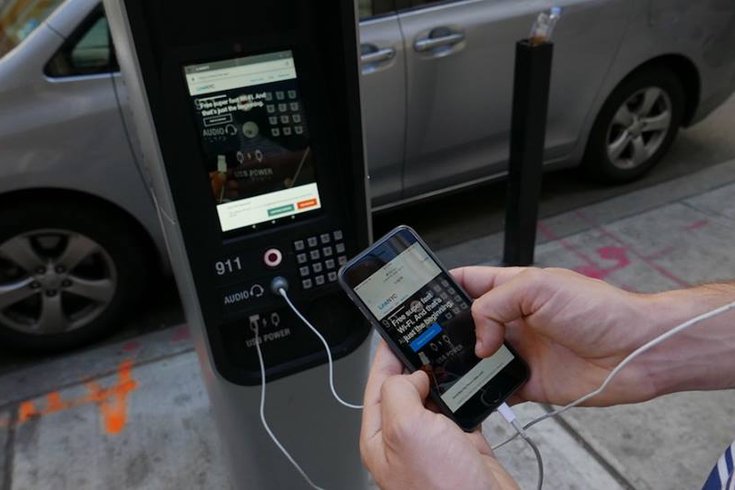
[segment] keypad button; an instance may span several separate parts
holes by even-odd
[[[328,269],[334,269],[335,267],[335,263],[334,259],[329,259],[325,261],[325,265],[327,268]]]
[[[278,108],[279,112],[286,112],[287,110],[287,104],[283,103],[279,103],[281,104],[278,104]]]
[[[306,253],[301,253],[297,254],[297,262],[298,264],[302,264],[306,263],[308,259]]]
[[[312,280],[310,279],[305,279],[302,281],[302,285],[303,289],[311,289],[313,286]]]
[[[330,234],[326,233],[320,235],[320,240],[322,244],[327,244],[331,241],[331,237]]]
[[[345,251],[345,245],[342,243],[337,243],[335,247],[336,251],[338,254],[346,252]]]
[[[320,286],[324,284],[325,282],[325,278],[323,275],[319,275],[314,278],[315,285]]]
[[[276,137],[280,136],[280,129],[278,128],[272,128],[271,131],[272,136]]]
[[[267,92],[265,96],[266,100],[267,101],[271,101],[273,100],[273,96],[272,92]]]
[[[308,246],[311,247],[315,247],[318,245],[318,241],[317,237],[309,237],[307,240]]]
[[[281,123],[284,124],[288,124],[290,121],[290,117],[287,115],[281,115],[280,118]]]
[[[335,282],[337,279],[337,273],[333,271],[328,273],[328,278],[329,282]]]
[[[266,105],[266,109],[268,113],[274,113],[275,111],[275,105],[271,104],[267,104],[269,105]]]
[[[295,99],[297,94],[295,90],[288,90],[288,97],[291,99]]]
[[[293,122],[296,123],[301,123],[301,121],[302,119],[300,114],[293,114],[292,117]]]
[[[323,264],[319,262],[312,264],[312,269],[314,273],[321,273],[323,270]]]
[[[310,258],[313,260],[318,260],[320,257],[320,251],[318,250],[312,250],[310,253]]]
[[[295,111],[294,112],[299,110],[299,103],[297,102],[292,102],[291,101],[290,106],[291,111]]]
[[[301,277],[305,277],[309,275],[309,267],[307,266],[303,266],[299,268],[299,272]]]
[[[284,100],[285,96],[285,93],[282,91],[278,91],[277,90],[276,95],[277,100]]]
[[[340,266],[344,265],[347,261],[347,257],[345,256],[342,256],[338,257],[338,262]]]
[[[303,240],[298,240],[293,243],[295,251],[300,251],[304,250],[305,246],[305,244]]]
[[[278,122],[278,117],[276,116],[271,116],[267,119],[269,119],[269,123],[272,125],[276,125]]]
[[[322,252],[324,256],[325,257],[329,257],[333,255],[333,251],[332,247],[328,246],[329,247],[323,247]]]
[[[299,125],[298,125],[293,128],[296,135],[297,133],[298,135],[303,134],[303,127]]]
[[[336,230],[333,232],[333,236],[336,241],[338,241],[343,239],[343,234],[342,230]]]
[[[292,133],[292,128],[287,126],[282,128],[283,134],[286,136],[290,136]]]

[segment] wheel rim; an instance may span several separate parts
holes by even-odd
[[[670,97],[663,89],[656,87],[650,87],[638,91],[624,102],[615,114],[607,132],[607,155],[612,165],[619,169],[626,170],[634,169],[645,165],[663,144],[672,127],[672,105]]]
[[[81,328],[96,319],[109,305],[117,289],[117,271],[110,255],[95,241],[84,235],[67,230],[43,229],[18,235],[0,244],[0,323],[25,334],[42,335],[61,334]]]

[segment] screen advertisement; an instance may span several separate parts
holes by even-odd
[[[212,195],[215,202],[222,232],[246,228],[255,229],[266,224],[275,224],[321,208],[321,203],[307,125],[292,52],[287,50],[272,53],[184,66],[184,70],[207,167]]]
[[[419,243],[413,243],[404,250],[397,251],[388,246],[375,252],[381,256],[377,262],[383,264],[353,288],[354,292],[382,325],[385,331],[414,365],[427,372],[432,383],[444,402],[451,411],[455,412],[474,396],[506,366],[514,359],[512,352],[504,345],[490,358],[480,359],[474,354],[475,332],[468,299]]]

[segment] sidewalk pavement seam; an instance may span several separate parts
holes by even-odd
[[[141,367],[161,361],[174,358],[183,355],[192,353],[195,350],[193,346],[185,350],[153,358],[147,359],[138,363],[133,358],[133,367]],[[78,386],[83,384],[90,379],[96,379],[105,377],[115,375],[117,369],[110,369],[96,374],[87,378],[74,382],[63,384],[56,387],[56,391],[60,391]],[[10,400],[0,405],[0,411],[5,410],[11,410],[12,414],[16,412],[13,408],[24,401],[34,399],[46,395],[48,391],[42,391],[30,395],[17,400]],[[15,419],[15,415],[11,416],[11,426]]]
[[[561,416],[551,418],[565,431],[595,460],[622,486],[629,490],[635,490],[636,486],[620,472],[618,468],[612,464],[589,443],[586,438],[575,429]],[[555,409],[550,405],[542,404],[543,408],[549,413]]]
[[[537,245],[575,236],[581,233],[587,232],[606,225],[634,217],[641,214],[661,209],[667,206],[678,203],[707,214],[712,213],[713,211],[700,208],[686,201],[705,192],[712,192],[732,185],[734,182],[726,182],[721,185],[713,187],[704,191],[676,197],[667,201],[654,204],[637,209],[625,214],[619,214],[604,222],[598,221],[588,215],[585,211],[591,208],[606,203],[604,200],[572,211],[568,211],[561,214],[547,217],[539,221],[539,223],[547,223],[551,220],[556,219],[561,219],[576,215],[584,218],[588,226],[570,231],[564,234],[556,235],[552,238],[543,238],[537,242]],[[733,221],[731,217],[717,212],[717,216],[728,220]],[[630,198],[639,191],[637,191],[617,197],[626,197]],[[502,235],[503,231],[498,234]]]
[[[723,221],[722,225],[730,227],[735,227],[735,219],[732,217],[722,213],[717,210],[710,209],[706,209],[696,205],[688,200],[682,200],[681,204],[693,210],[704,214],[713,215],[717,218]]]
[[[702,170],[694,174],[665,181],[643,189],[637,189],[630,192],[587,204],[577,209],[543,217],[539,220],[539,224],[544,224],[555,232],[554,240],[548,239],[538,234],[536,246],[560,239],[571,237],[588,231],[594,228],[587,225],[581,225],[578,220],[572,219],[575,213],[581,211],[599,225],[609,224],[626,219],[676,203],[680,203],[706,192],[716,191],[733,184],[735,173],[735,160],[729,160]],[[473,239],[461,244],[452,245],[437,250],[440,256],[444,254],[453,266],[468,265],[467,252],[476,249],[485,250],[484,245],[496,243],[495,253],[488,254],[483,252],[482,257],[470,253],[470,263],[479,264],[496,265],[502,255],[504,231],[494,233]],[[601,208],[605,208],[604,219],[597,219]],[[466,258],[460,263],[453,259],[457,254]],[[716,178],[719,184],[713,186],[709,183]]]
[[[4,459],[2,462],[4,472],[2,482],[0,482],[2,490],[12,490],[13,484],[14,451],[15,441],[15,422],[17,410],[8,410],[10,423],[8,424],[4,450]]]

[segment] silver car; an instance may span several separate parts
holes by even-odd
[[[100,0],[0,0],[0,343],[30,349],[64,349],[85,343],[111,330],[140,300],[153,273],[167,266],[165,248],[151,198],[136,159],[137,146],[122,116],[126,101]],[[515,40],[526,37],[536,14],[549,6],[548,0],[359,0],[364,105],[372,197],[375,208],[385,208],[501,177],[506,173]],[[735,2],[720,0],[685,2],[673,0],[558,0],[564,12],[555,34],[555,50],[545,158],[548,168],[579,165],[591,177],[613,183],[635,179],[651,168],[669,147],[680,126],[699,122],[731,94],[735,81]]]

